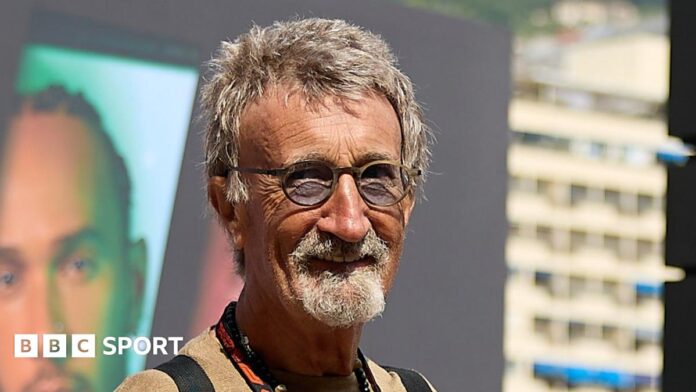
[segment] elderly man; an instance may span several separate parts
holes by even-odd
[[[395,67],[396,59],[380,37],[340,20],[309,19],[275,24],[266,28],[255,27],[232,43],[224,43],[212,63],[214,71],[203,91],[203,104],[207,114],[206,149],[209,199],[229,237],[239,271],[246,281],[238,302],[228,305],[219,323],[188,343],[174,360],[127,379],[119,391],[159,390],[280,391],[428,391],[435,390],[415,371],[381,367],[363,356],[358,347],[363,325],[383,312],[386,294],[393,284],[417,187],[422,183],[428,160],[428,135],[409,79]]]

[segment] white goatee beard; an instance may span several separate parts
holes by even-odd
[[[372,228],[363,240],[357,243],[349,243],[333,238],[327,238],[314,229],[305,235],[289,258],[290,265],[294,279],[293,290],[307,313],[328,326],[337,328],[348,327],[366,322],[380,315],[385,307],[385,296],[382,284],[382,274],[389,261],[389,250],[385,242],[378,237]],[[308,263],[311,258],[326,258],[331,254],[336,255],[371,257],[376,261],[373,265],[341,273],[326,271],[315,273],[309,272]]]

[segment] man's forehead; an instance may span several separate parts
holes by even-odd
[[[250,154],[264,155],[278,159],[281,154],[283,161],[292,160],[299,156],[310,155],[318,156],[339,153],[342,147],[357,148],[363,150],[360,155],[379,156],[383,159],[400,159],[401,134],[399,121],[394,110],[389,102],[384,96],[377,94],[365,94],[359,99],[350,100],[327,97],[319,102],[309,102],[300,94],[287,94],[277,89],[248,107],[241,118],[240,141],[240,162],[248,160]]]
[[[48,241],[87,226],[110,226],[119,227],[121,218],[117,212],[116,194],[106,158],[106,153],[103,145],[80,119],[64,113],[37,113],[23,112],[12,121],[3,148],[5,152],[0,163],[0,239],[9,243],[29,238],[44,238]]]
[[[94,133],[82,119],[62,111],[48,112],[38,112],[26,109],[11,119],[6,137],[5,143],[11,151],[24,149],[49,153],[56,156],[61,155],[67,158],[78,153],[89,153],[97,147],[97,142]]]

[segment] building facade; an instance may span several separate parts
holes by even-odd
[[[547,38],[519,49],[515,91],[510,110],[509,190],[507,207],[509,230],[506,255],[509,271],[506,293],[505,353],[507,363],[504,384],[505,392],[548,391],[659,391],[662,366],[663,281],[679,278],[679,271],[664,266],[663,243],[665,232],[664,199],[667,173],[656,158],[656,150],[668,140],[664,114],[667,91],[669,44],[665,33],[644,28],[579,38],[571,43]]]

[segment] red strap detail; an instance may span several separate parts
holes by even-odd
[[[224,349],[228,357],[235,366],[240,372],[247,382],[255,391],[262,392],[272,392],[269,385],[256,375],[251,366],[245,362],[245,354],[235,345],[234,340],[230,337],[221,320],[215,327],[216,334]]]

